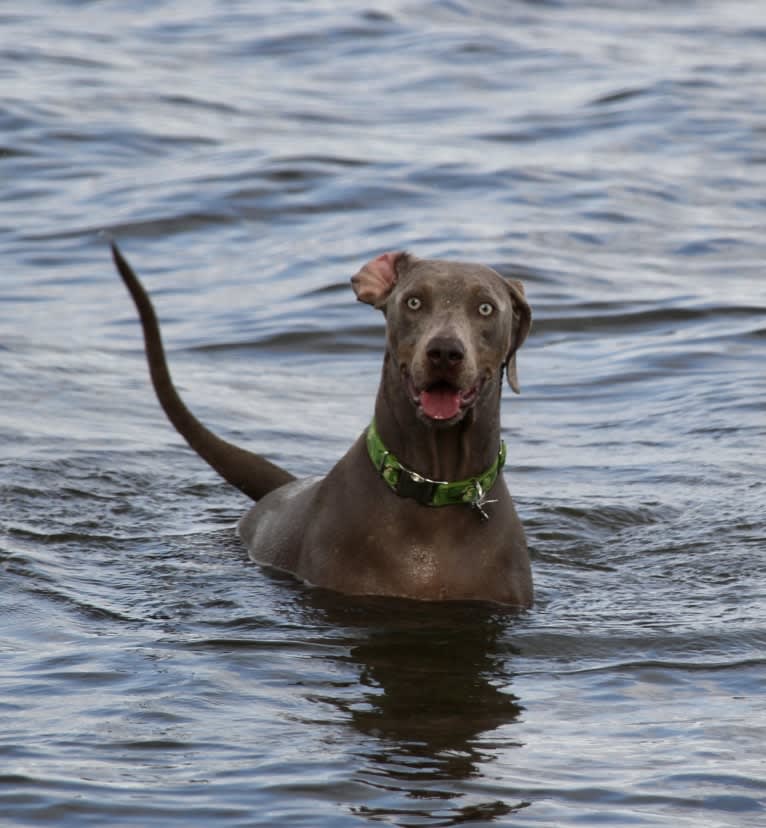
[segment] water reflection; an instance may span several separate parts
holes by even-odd
[[[320,609],[323,619],[346,631],[352,643],[342,660],[352,663],[360,678],[351,695],[329,700],[346,713],[352,726],[366,738],[359,740],[361,766],[357,778],[372,789],[371,804],[354,810],[369,817],[392,815],[384,800],[390,795],[397,804],[397,815],[418,819],[417,824],[449,825],[480,819],[488,821],[522,807],[525,803],[487,802],[465,802],[466,796],[456,792],[456,783],[483,775],[482,765],[493,760],[489,749],[501,742],[504,749],[515,745],[506,732],[496,741],[489,734],[517,720],[523,708],[509,688],[513,677],[509,666],[516,651],[510,642],[510,631],[517,616],[507,611],[481,604],[426,604],[378,599],[348,601],[318,591],[308,594],[315,611]],[[402,795],[418,803],[402,811]],[[450,800],[462,800],[459,808]]]

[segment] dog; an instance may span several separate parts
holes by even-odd
[[[299,479],[266,459],[219,438],[199,422],[180,399],[169,374],[156,315],[145,290],[117,246],[112,244],[113,260],[136,305],[142,325],[150,374],[159,402],[176,430],[222,477],[256,502],[239,522],[238,531],[253,561],[290,573],[310,584],[349,594],[391,596],[429,601],[480,600],[526,608],[533,604],[533,585],[525,535],[503,476],[506,448],[501,438],[500,403],[504,374],[514,392],[519,393],[516,356],[531,327],[531,312],[522,284],[482,265],[418,258],[406,252],[387,252],[368,263],[350,280],[357,299],[383,312],[386,320],[386,343],[381,380],[370,425],[324,478]]]

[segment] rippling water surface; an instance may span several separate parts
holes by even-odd
[[[0,6],[0,803],[2,825],[365,826],[537,825],[756,826],[766,821],[766,667],[764,435],[766,431],[766,91],[766,10],[761,2],[434,2],[47,2]],[[486,606],[347,599],[274,576],[250,563],[232,528],[248,504],[190,452],[165,421],[150,391],[133,309],[112,268],[101,230],[117,237],[156,298],[178,384],[197,413],[218,431],[302,475],[325,472],[369,421],[381,361],[382,318],[354,301],[347,280],[368,258],[388,249],[482,261],[524,279],[535,316],[534,331],[518,358],[523,395],[503,400],[509,483],[527,528],[539,600],[521,616]]]

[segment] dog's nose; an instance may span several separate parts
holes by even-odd
[[[429,343],[426,352],[429,360],[434,367],[456,367],[461,363],[465,356],[465,349],[463,344],[460,340],[450,337],[434,337]]]

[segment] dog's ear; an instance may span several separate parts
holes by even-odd
[[[513,310],[513,326],[509,350],[505,361],[506,373],[509,385],[516,394],[520,393],[516,362],[516,351],[521,347],[529,332],[531,325],[531,309],[526,299],[523,284],[518,280],[506,277],[505,281],[512,300]]]
[[[411,258],[408,254],[401,252],[389,252],[381,255],[369,262],[357,273],[351,279],[352,286],[358,300],[372,305],[381,310],[398,280],[403,264]]]

